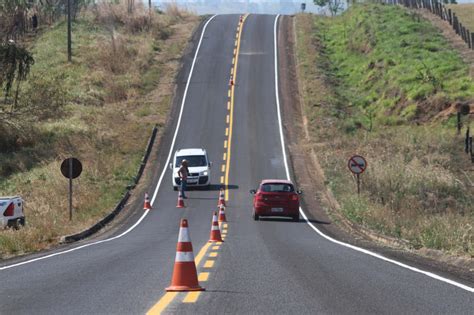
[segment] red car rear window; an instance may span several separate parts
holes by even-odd
[[[294,188],[293,186],[289,184],[275,183],[267,183],[269,184],[264,184],[262,185],[260,190],[263,192],[294,192]]]

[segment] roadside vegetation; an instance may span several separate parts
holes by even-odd
[[[340,204],[340,212],[349,220],[379,233],[408,241],[412,248],[425,248],[442,250],[451,254],[474,257],[474,183],[473,166],[464,151],[464,137],[455,133],[455,114],[461,105],[474,105],[474,81],[469,75],[469,68],[434,27],[418,15],[398,6],[374,4],[357,4],[338,17],[324,17],[304,14],[296,17],[298,69],[306,119],[312,144],[325,173],[326,184]],[[348,157],[356,153],[365,156],[368,161],[368,169],[362,176],[361,197],[357,196],[356,183],[347,166]],[[470,115],[464,117],[465,124],[474,118]]]
[[[129,1],[115,1],[86,6],[78,13],[73,25],[73,63],[67,63],[66,35],[66,22],[62,19],[51,24],[41,26],[38,33],[20,39],[14,44],[29,51],[34,60],[26,80],[21,83],[16,106],[13,110],[15,93],[6,94],[4,88],[0,93],[0,195],[20,195],[25,201],[26,227],[16,230],[0,230],[0,258],[46,248],[57,243],[61,236],[77,232],[92,225],[111,211],[135,176],[152,129],[157,123],[160,133],[166,122],[172,99],[175,75],[179,69],[180,60],[193,31],[200,21],[198,17],[171,6],[167,12],[150,11],[140,3],[134,3],[131,11]],[[69,156],[77,157],[83,162],[83,173],[74,183],[74,217],[71,223],[68,219],[67,181],[59,171],[60,161]]]

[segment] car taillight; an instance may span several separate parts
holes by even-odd
[[[290,196],[290,200],[294,201],[298,201],[298,195],[295,194]]]
[[[259,193],[258,192],[255,196],[255,199],[258,201],[262,201],[263,199],[263,195]]]
[[[13,216],[14,214],[14,205],[15,204],[11,203],[10,204],[4,212],[3,215],[6,216]]]

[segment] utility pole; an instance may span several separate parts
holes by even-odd
[[[73,0],[68,0],[67,7],[67,48],[68,58],[68,62],[72,62],[72,38],[71,21],[71,1]]]

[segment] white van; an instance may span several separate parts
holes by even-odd
[[[0,197],[0,228],[11,227],[18,228],[21,224],[21,226],[25,225],[25,218],[23,210],[23,201],[21,197],[17,196],[10,197]]]
[[[188,149],[180,149],[175,152],[172,163],[169,166],[172,171],[172,183],[174,190],[177,190],[180,185],[180,179],[178,173],[182,160],[187,160],[188,162],[189,175],[187,181],[187,186],[196,187],[208,187],[209,189],[211,175],[210,170],[212,163],[209,161],[206,150],[199,148],[190,148]]]

